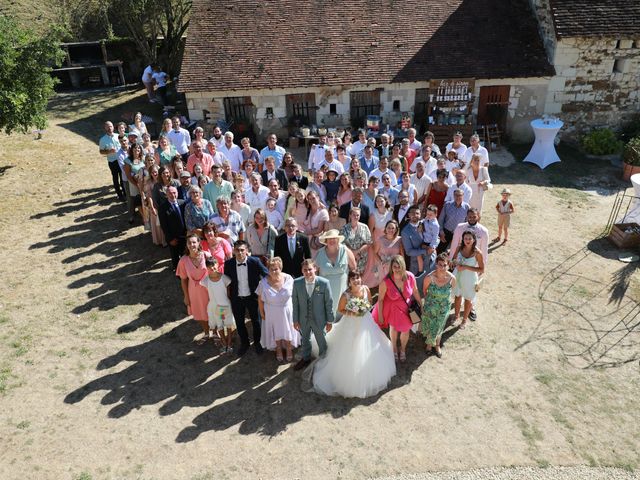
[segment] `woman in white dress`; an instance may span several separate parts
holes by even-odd
[[[370,213],[368,226],[373,240],[375,243],[380,237],[384,235],[384,230],[388,221],[392,220],[393,214],[388,201],[385,196],[381,194],[377,194],[375,198],[375,209]]]
[[[474,154],[466,171],[466,180],[472,191],[472,195],[469,203],[471,208],[476,208],[481,214],[483,205],[485,189],[491,188],[491,180],[488,171],[486,167],[481,166],[481,156],[478,154]]]
[[[263,319],[261,338],[260,342],[263,348],[276,351],[276,359],[280,362],[284,360],[283,351],[286,355],[287,362],[293,361],[293,348],[300,346],[300,335],[293,325],[293,305],[292,301],[293,283],[293,277],[282,272],[282,259],[274,256],[268,263],[269,275],[261,280],[256,291],[260,313]]]
[[[327,336],[327,355],[312,364],[307,371],[307,375],[312,377],[313,390],[324,395],[363,398],[375,395],[386,388],[390,380],[396,373],[396,369],[393,352],[390,341],[375,323],[369,311],[371,296],[368,288],[363,285],[359,274],[351,270],[348,277],[348,289],[341,295],[338,306],[338,311],[343,314],[342,318],[332,329]]]

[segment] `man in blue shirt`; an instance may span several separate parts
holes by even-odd
[[[260,155],[258,170],[262,172],[265,159],[270,156],[276,160],[276,169],[278,169],[282,166],[283,157],[286,152],[284,148],[277,145],[277,137],[274,133],[267,136],[267,146],[261,150]]]
[[[122,179],[120,175],[120,169],[118,163],[118,151],[120,148],[120,143],[118,139],[118,135],[114,131],[114,127],[111,121],[104,122],[105,135],[102,136],[99,141],[99,150],[100,154],[105,155],[107,159],[109,168],[112,176],[112,180],[115,191],[118,197],[121,201],[125,201],[125,191]]]
[[[424,261],[424,271],[428,273],[435,269],[436,254],[436,250],[440,242],[439,235],[440,228],[437,219],[437,207],[434,205],[428,205],[426,211],[426,218],[421,223],[421,230],[423,242],[422,246],[425,251]]]
[[[440,237],[439,254],[448,247],[454,249],[459,245],[450,245],[456,227],[461,223],[465,222],[469,208],[469,204],[463,201],[464,195],[462,189],[455,189],[453,195],[454,200],[450,202],[445,202],[444,206],[439,216],[440,232]]]
[[[419,266],[421,262],[419,262],[418,258],[423,256],[425,252],[422,246],[423,242],[422,236],[419,230],[420,211],[418,206],[414,205],[410,207],[408,214],[409,221],[401,231],[401,237],[407,263],[408,270],[412,272],[415,276],[421,274]]]

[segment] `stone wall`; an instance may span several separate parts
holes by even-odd
[[[564,38],[559,40],[555,51],[554,62],[557,75],[551,79],[545,107],[545,113],[556,115],[565,122],[562,134],[566,139],[573,139],[596,127],[607,126],[615,129],[640,111],[639,91],[640,87],[640,38],[617,39],[613,38]]]
[[[556,39],[555,30],[551,13],[550,4],[550,0],[530,0],[531,7],[538,21],[540,34],[550,62],[552,62],[555,54],[556,44]]]
[[[251,96],[255,126],[254,131],[258,144],[262,144],[267,134],[273,132],[283,139],[288,135],[285,96],[290,93],[315,93],[317,106],[317,125],[328,127],[345,126],[350,124],[349,111],[350,91],[381,89],[380,100],[382,107],[381,115],[383,124],[396,124],[401,118],[402,112],[414,112],[416,88],[428,88],[428,81],[412,83],[387,85],[370,85],[347,88],[332,87],[312,89],[297,89],[293,91],[284,89],[194,93],[187,93],[187,105],[191,119],[201,121],[205,120],[205,111],[208,111],[208,119],[213,122],[225,118],[223,101],[224,97]],[[507,133],[516,141],[529,141],[534,137],[529,122],[543,115],[549,78],[513,78],[492,80],[476,80],[474,113],[477,113],[479,92],[482,86],[503,85],[511,85],[509,103]],[[267,108],[272,108],[273,118],[267,118]],[[331,104],[336,104],[336,113],[331,115]],[[399,110],[393,110],[394,101],[399,101]]]
[[[534,135],[530,122],[544,114],[549,78],[545,77],[535,78],[517,78],[493,80],[477,80],[475,87],[475,94],[474,115],[477,115],[481,87],[487,86],[510,85],[510,91],[507,124],[507,134],[512,141],[519,142],[528,142],[534,139]]]
[[[214,122],[225,117],[223,98],[250,95],[253,107],[255,129],[254,133],[260,144],[268,133],[275,133],[284,139],[288,134],[288,120],[286,112],[286,95],[292,93],[315,93],[317,108],[316,114],[317,126],[333,127],[350,125],[350,91],[368,91],[381,88],[380,101],[382,106],[381,113],[384,123],[396,124],[400,119],[402,112],[414,110],[416,88],[428,88],[428,81],[418,83],[391,85],[370,85],[347,88],[334,87],[287,90],[282,89],[266,90],[251,90],[239,92],[218,92],[186,93],[187,105],[190,119],[204,121],[206,113],[208,120]],[[401,103],[398,111],[393,111],[393,104],[396,100]],[[267,118],[267,108],[272,108],[273,118]],[[336,114],[331,114],[331,104],[336,104]]]

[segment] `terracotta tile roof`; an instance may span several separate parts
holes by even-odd
[[[589,36],[630,37],[640,34],[640,0],[551,0],[551,12],[553,17],[557,38]]]
[[[355,0],[350,2],[307,0],[194,0],[180,76],[180,90],[186,92],[272,88],[355,85],[378,83],[407,82],[441,78],[496,78],[550,76],[554,71],[547,58],[528,0],[407,0],[400,2],[389,0]]]

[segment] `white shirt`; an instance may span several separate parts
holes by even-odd
[[[269,193],[269,189],[262,185],[260,185],[257,192],[254,192],[252,188],[246,191],[245,192],[245,201],[251,209],[251,215],[253,215],[258,208],[265,209],[265,203],[268,197]]]
[[[309,297],[311,297],[313,293],[313,290],[315,286],[315,281],[311,283],[307,282],[305,278],[305,284],[307,293]]]
[[[488,261],[488,252],[489,234],[488,229],[479,223],[472,226],[467,222],[461,223],[454,229],[451,245],[460,245],[463,233],[466,231],[472,231],[475,233],[477,241],[477,247],[480,251],[483,258],[485,269]],[[451,248],[449,255],[450,259],[453,259],[456,248]]]
[[[212,138],[208,141],[215,144],[217,149],[218,149],[224,145],[225,143],[224,139],[224,135],[221,135],[219,139],[214,138],[216,137],[210,137]]]
[[[326,145],[321,145],[317,144],[312,146],[309,153],[308,164],[308,169],[315,171],[320,169],[325,160],[325,152],[331,148]]]
[[[470,166],[471,159],[474,154],[479,154],[481,157],[481,166],[487,166],[489,163],[489,158],[488,151],[484,146],[479,146],[476,152],[473,151],[473,147],[468,147],[465,152],[463,158],[465,163],[465,167]]]
[[[391,182],[392,187],[393,186],[397,185],[397,180],[396,176],[394,172],[388,168],[383,172],[378,168],[377,168],[370,172],[369,178],[373,177],[377,178],[381,181],[382,177],[384,174],[388,174],[390,178]]]
[[[428,187],[432,182],[431,178],[425,173],[421,178],[418,178],[416,174],[411,175],[410,179],[410,183],[415,186],[418,198],[421,198],[426,192]]]
[[[179,128],[179,130],[172,129],[167,135],[167,137],[171,143],[175,147],[177,152],[182,155],[189,152],[189,145],[191,140],[189,132],[183,128]]]
[[[454,201],[454,191],[458,189],[462,190],[464,195],[462,200],[466,203],[469,204],[471,198],[473,193],[470,186],[466,182],[461,185],[457,185],[455,180],[448,190],[445,199],[445,203]]]
[[[288,248],[290,253],[291,254],[295,253],[296,247],[296,235],[292,236],[287,235]]]
[[[153,70],[151,66],[151,64],[144,69],[142,77],[142,82],[145,83],[151,83],[153,79]]]
[[[222,143],[224,144],[217,149],[230,161],[231,169],[235,172],[241,171],[241,166],[243,161],[242,150],[239,146],[232,143],[231,147],[227,148],[226,143]]]
[[[398,220],[399,224],[403,219],[411,205],[411,200],[413,199],[410,199],[410,203],[405,206],[400,206],[400,207],[398,211]]]
[[[287,200],[287,193],[279,189],[278,194],[278,198],[276,199],[270,195],[270,191],[269,190],[269,194],[265,200],[265,204],[266,206],[266,201],[271,198],[274,198],[276,201],[276,210],[281,214],[283,218],[285,213]]]
[[[415,140],[411,143],[410,143],[409,147],[416,152],[420,152],[421,151],[422,143],[416,139],[413,139]]]
[[[243,266],[239,266],[236,259],[236,268],[238,283],[238,297],[247,297],[251,295],[248,279],[248,268],[246,264],[248,259],[245,259]]]
[[[425,172],[428,176],[433,170],[434,172],[437,168],[437,161],[434,157],[430,156],[425,162],[424,158],[421,156],[415,159],[412,163],[409,169],[411,173],[416,173],[416,166],[418,162],[422,162],[425,168]]]
[[[216,151],[215,155],[211,155],[213,160],[213,164],[220,166],[222,166],[224,161],[228,158],[222,153],[216,150]]]
[[[467,147],[465,144],[461,143],[459,147],[455,148],[453,146],[453,142],[451,142],[447,144],[446,149],[446,153],[447,153],[452,150],[456,150],[458,157],[458,159],[463,159],[465,153],[467,149]]]
[[[363,150],[367,143],[366,141],[363,143],[358,140],[359,141],[357,141],[350,145],[351,150],[350,155],[355,155],[357,159],[358,158]]]
[[[330,170],[334,170],[339,174],[337,175],[342,175],[344,172],[344,166],[337,160],[333,159],[330,163],[324,162],[323,165],[327,165],[327,166]]]

